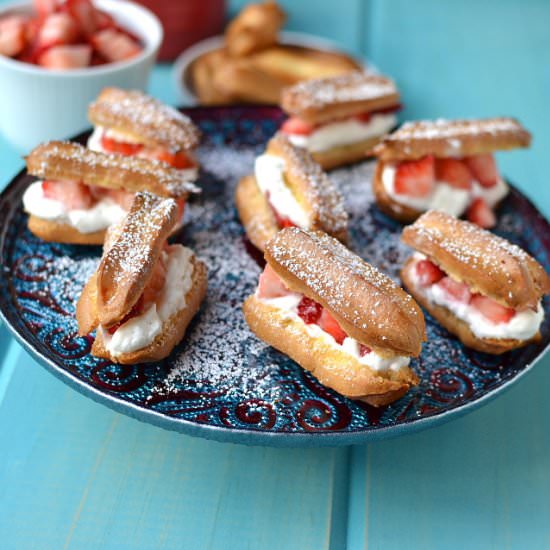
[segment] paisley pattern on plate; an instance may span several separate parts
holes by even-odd
[[[29,233],[19,197],[32,179],[21,173],[4,192],[0,201],[1,223],[0,250],[3,273],[0,279],[0,310],[18,338],[48,369],[87,395],[131,416],[175,430],[211,438],[254,444],[293,445],[331,445],[357,443],[427,427],[478,406],[525,372],[550,342],[549,321],[542,326],[542,342],[497,358],[468,350],[428,316],[428,340],[419,359],[411,363],[421,379],[420,385],[394,404],[378,409],[347,399],[326,388],[290,360],[256,339],[249,331],[241,313],[241,301],[254,290],[262,262],[261,255],[245,240],[233,203],[233,192],[238,179],[252,170],[253,161],[283,118],[276,108],[236,107],[232,108],[197,108],[186,111],[203,130],[204,139],[199,156],[203,167],[199,182],[204,192],[188,204],[185,229],[174,239],[192,247],[210,268],[208,297],[184,339],[167,360],[152,364],[121,367],[89,355],[92,337],[79,337],[73,311],[83,285],[96,266],[101,252],[98,247],[81,247],[44,243]],[[331,177],[343,190],[351,216],[351,246],[357,253],[397,280],[400,265],[410,252],[399,241],[401,226],[381,213],[374,204],[369,184],[374,163],[368,162],[332,172]],[[548,270],[550,266],[550,227],[521,193],[513,190],[501,209],[497,232],[530,251]],[[550,305],[545,301],[547,318]]]

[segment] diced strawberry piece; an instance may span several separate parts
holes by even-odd
[[[278,226],[281,229],[288,227],[295,227],[295,224],[287,217],[281,216],[275,208],[274,209],[272,205],[272,210]]]
[[[114,28],[116,25],[115,21],[112,16],[105,12],[97,9],[95,9],[95,22],[98,30],[102,30],[108,28]]]
[[[474,177],[479,183],[481,186],[489,188],[497,184],[499,177],[498,171],[494,157],[490,154],[482,154],[468,157],[467,156],[464,160],[469,168]]]
[[[90,40],[94,48],[104,57],[110,62],[120,61],[131,58],[137,55],[141,52],[142,47],[127,34],[110,28],[108,28],[94,34]]]
[[[19,55],[25,47],[26,43],[26,18],[15,15],[0,19],[0,55],[11,57]]]
[[[363,112],[365,113],[361,113],[355,116],[355,118],[361,122],[366,124],[366,123],[370,122],[373,113],[369,112]]]
[[[106,195],[117,203],[123,210],[129,211],[135,198],[135,194],[131,192],[126,191],[122,189],[106,189]]]
[[[58,0],[34,0],[33,2],[35,10],[37,11],[39,16],[43,17],[51,13],[55,12],[58,6]]]
[[[55,46],[42,53],[38,60],[38,64],[49,69],[64,70],[82,68],[89,66],[92,52],[91,47],[86,45],[69,45],[65,46]]]
[[[326,308],[323,308],[321,315],[319,319],[318,324],[320,328],[331,335],[335,340],[338,344],[342,344],[347,335],[341,328],[338,323]]]
[[[360,344],[359,347],[359,353],[360,357],[363,357],[372,352],[371,348],[368,347],[363,344]]]
[[[90,0],[67,0],[66,5],[67,10],[74,19],[82,31],[89,36],[93,34],[98,28],[96,16],[96,10]]]
[[[143,307],[143,311],[147,311],[158,299],[165,285],[167,269],[162,254],[155,265],[150,279],[142,294]]]
[[[472,297],[471,302],[472,307],[476,308],[482,315],[491,321],[496,324],[507,323],[513,318],[516,313],[514,309],[503,306],[490,298],[479,294],[477,294]]]
[[[139,144],[125,142],[121,142],[114,139],[110,138],[103,134],[101,137],[101,144],[103,148],[107,151],[124,155],[128,156],[132,156],[138,153],[143,149],[143,145]]]
[[[162,149],[157,149],[152,152],[151,157],[155,159],[166,163],[177,169],[186,169],[193,168],[195,164],[192,159],[187,156],[184,152],[170,153],[169,151]]]
[[[434,158],[430,155],[418,160],[402,162],[397,167],[395,175],[395,183],[394,187],[396,193],[406,195],[413,197],[425,197],[431,193],[435,184],[435,179]]]
[[[268,299],[282,297],[288,295],[290,292],[270,265],[267,263],[265,268],[259,279],[258,292],[258,296],[261,298]]]
[[[472,175],[467,165],[463,162],[459,160],[451,158],[442,158],[436,160],[435,168],[436,172],[436,180],[444,182],[451,186],[459,189],[470,190],[472,186]]]
[[[416,263],[416,274],[419,282],[421,286],[425,287],[430,286],[436,283],[442,279],[446,275],[439,267],[429,260],[423,259]]]
[[[280,129],[283,133],[291,135],[310,135],[314,130],[314,126],[309,123],[304,121],[297,117],[290,117],[283,123]]]
[[[90,188],[81,182],[72,180],[46,180],[42,182],[42,190],[45,197],[54,200],[61,202],[69,209],[87,209],[91,207],[94,201]]]
[[[310,324],[317,323],[321,315],[322,309],[323,309],[321,305],[308,297],[304,296],[298,305],[297,309],[298,315],[306,324]]]
[[[79,35],[78,26],[69,14],[61,12],[48,15],[45,19],[38,33],[36,46],[40,51],[56,45],[63,45],[70,44],[76,41]]]
[[[466,216],[469,221],[476,224],[481,227],[486,229],[494,227],[496,224],[496,216],[483,197],[477,197],[470,205],[467,211]]]
[[[455,300],[464,303],[469,303],[471,297],[471,293],[468,286],[464,283],[459,282],[445,275],[437,284],[439,286],[451,297]]]

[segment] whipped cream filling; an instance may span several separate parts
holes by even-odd
[[[148,347],[162,331],[163,324],[179,311],[186,307],[186,296],[192,286],[193,268],[192,259],[193,253],[189,248],[173,244],[168,253],[162,252],[167,262],[166,282],[159,301],[142,314],[132,318],[118,328],[112,335],[100,325],[97,330],[102,333],[105,346],[113,357]]]
[[[338,350],[348,354],[363,365],[367,366],[377,372],[385,372],[390,371],[397,372],[409,365],[410,361],[410,357],[404,356],[395,356],[390,358],[382,357],[372,349],[368,354],[362,356],[360,353],[360,343],[349,335],[345,338],[342,344],[338,344],[334,338],[315,323],[308,324],[304,322],[298,314],[297,308],[303,296],[298,293],[292,293],[282,297],[267,299],[259,298],[256,292],[256,298],[267,305],[278,308],[286,320],[297,321],[303,323],[309,335],[315,338],[322,338],[325,344],[329,345]]]
[[[419,211],[439,210],[457,217],[461,216],[475,198],[480,197],[484,198],[488,205],[492,208],[508,194],[508,185],[499,177],[495,186],[487,189],[474,180],[471,190],[459,189],[443,181],[437,181],[432,192],[424,197],[414,197],[402,194],[396,193],[395,186],[396,165],[392,163],[384,164],[381,177],[386,192],[394,201]]]
[[[417,252],[414,256],[415,262],[411,266],[411,278],[416,290],[427,298],[430,303],[445,307],[461,320],[467,323],[474,335],[480,338],[508,339],[525,340],[531,339],[538,332],[544,316],[544,311],[540,302],[536,311],[529,309],[519,311],[506,323],[494,323],[488,319],[478,310],[471,305],[454,299],[440,286],[436,284],[424,288],[419,282],[416,269],[416,263],[427,257]]]
[[[113,152],[107,150],[102,146],[101,139],[103,135],[120,142],[139,144],[141,143],[138,138],[110,129],[107,129],[101,126],[96,126],[88,139],[87,146],[90,150],[107,154],[113,154]],[[198,169],[197,167],[181,169],[180,171],[185,177],[191,181],[194,181],[198,176]],[[146,154],[142,154],[139,152],[134,156],[144,158],[149,158]],[[191,153],[187,152],[188,156]]]
[[[311,152],[320,152],[336,147],[348,145],[386,134],[396,125],[397,119],[396,115],[392,113],[374,114],[367,122],[363,122],[356,118],[351,118],[322,125],[317,128],[309,135],[287,134],[291,143],[298,147],[304,148]]]
[[[83,234],[96,232],[105,229],[118,222],[125,216],[126,212],[120,205],[108,197],[103,198],[97,202],[89,209],[69,209],[61,202],[45,197],[42,188],[42,181],[36,181],[29,186],[23,196],[23,203],[25,211],[30,214],[42,219],[70,225]]]
[[[305,211],[298,202],[290,189],[286,184],[284,175],[285,169],[285,160],[275,155],[263,154],[256,158],[255,163],[255,176],[257,184],[262,192],[266,196],[273,207],[280,215],[289,219],[293,224],[304,229],[309,228],[311,223],[309,215]]]

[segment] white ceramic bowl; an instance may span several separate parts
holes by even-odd
[[[178,92],[179,99],[186,105],[194,105],[199,102],[192,88],[189,69],[192,63],[202,55],[212,50],[222,47],[224,43],[224,35],[218,35],[201,41],[184,51],[175,61],[173,71],[173,79]],[[342,51],[342,49],[336,42],[323,38],[305,33],[286,31],[282,31],[279,36],[279,43],[305,47],[328,51]],[[369,70],[373,66],[369,64]]]
[[[88,105],[105,86],[145,90],[151,70],[163,37],[162,25],[155,15],[145,8],[131,2],[116,0],[96,0],[95,4],[101,9],[111,14],[120,25],[140,38],[144,48],[139,55],[129,60],[90,68],[63,71],[46,69],[0,56],[0,130],[8,141],[24,154],[43,141],[67,138],[88,127],[87,114]],[[8,12],[31,13],[31,2],[20,2],[3,6],[0,10],[0,17]]]

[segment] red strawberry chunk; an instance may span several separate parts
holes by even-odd
[[[122,189],[106,189],[106,195],[117,203],[123,210],[129,211],[131,207],[135,197],[134,193],[126,191]]]
[[[61,202],[69,209],[87,209],[91,207],[94,201],[90,188],[81,182],[72,180],[46,180],[42,182],[42,190],[45,197],[54,200]]]
[[[299,317],[307,324],[317,323],[321,315],[322,309],[323,309],[321,305],[313,300],[305,296],[303,296],[297,308],[297,312]]]
[[[40,17],[43,17],[47,15],[56,11],[58,4],[58,0],[34,0],[33,3],[35,9]]]
[[[373,113],[369,112],[365,112],[357,115],[354,117],[362,123],[366,124],[369,123],[372,117]]]
[[[458,301],[462,303],[470,303],[471,293],[468,286],[465,283],[459,282],[447,276],[446,276],[437,283],[449,296]]]
[[[372,349],[367,346],[363,344],[360,344],[359,347],[359,353],[360,357],[363,357],[372,352]]]
[[[436,160],[435,168],[436,172],[436,180],[444,182],[451,186],[459,189],[470,190],[472,186],[472,176],[468,167],[465,163],[459,160],[451,158],[442,158]]]
[[[489,229],[496,225],[496,216],[483,197],[478,197],[472,202],[467,211],[466,216],[468,220],[483,228]]]
[[[194,161],[183,152],[171,153],[170,151],[163,149],[155,149],[149,152],[143,151],[142,156],[146,156],[154,160],[158,160],[164,162],[177,169],[186,169],[193,168],[195,165]]]
[[[268,299],[282,297],[288,295],[290,292],[270,265],[268,263],[265,268],[259,279],[258,292],[258,298]]]
[[[26,19],[22,17],[14,15],[0,19],[0,55],[11,57],[19,55],[25,47],[26,43]]]
[[[495,324],[507,323],[514,317],[516,313],[514,309],[503,306],[490,298],[476,293],[471,300],[471,305],[481,313],[485,317]]]
[[[121,142],[114,139],[110,138],[103,134],[101,137],[101,145],[106,151],[120,154],[128,156],[132,156],[138,153],[143,149],[143,145],[139,144],[125,142]]]
[[[425,197],[431,193],[435,184],[435,178],[434,159],[431,155],[418,160],[401,162],[397,167],[395,175],[395,182],[394,187],[396,193],[406,195],[413,197]]]
[[[283,123],[281,127],[281,131],[286,134],[293,135],[310,135],[314,130],[314,125],[304,121],[297,117],[290,117]]]
[[[112,62],[125,60],[133,57],[141,52],[141,46],[128,35],[124,33],[111,28],[107,28],[94,34],[90,40],[94,48],[107,60]]]
[[[464,158],[464,160],[474,177],[479,183],[481,186],[489,188],[497,184],[499,174],[494,157],[490,154],[482,154]]]
[[[109,334],[113,335],[120,327],[132,318],[139,316],[144,312],[143,303],[143,294],[135,304],[127,315],[121,320],[107,329]]]
[[[416,274],[419,282],[421,286],[426,287],[430,286],[436,283],[445,277],[445,273],[436,265],[428,259],[422,259],[416,263]]]
[[[82,31],[87,35],[92,35],[98,28],[96,17],[96,11],[91,1],[89,0],[67,0],[66,5],[67,10],[74,19]]]
[[[55,45],[64,45],[72,43],[76,41],[79,35],[79,31],[77,25],[70,15],[66,13],[53,13],[46,17],[43,24],[38,33],[37,43],[36,47],[41,51]]]
[[[92,52],[91,47],[86,45],[68,45],[66,46],[55,46],[49,49],[41,55],[38,60],[38,64],[49,69],[64,70],[82,68],[89,66]]]
[[[335,340],[338,344],[342,344],[344,340],[347,336],[338,323],[326,308],[323,308],[321,315],[319,319],[318,324],[320,328],[331,335]]]
[[[112,16],[105,12],[97,9],[95,9],[95,22],[98,30],[102,30],[108,28],[114,28],[116,25],[115,21]]]

